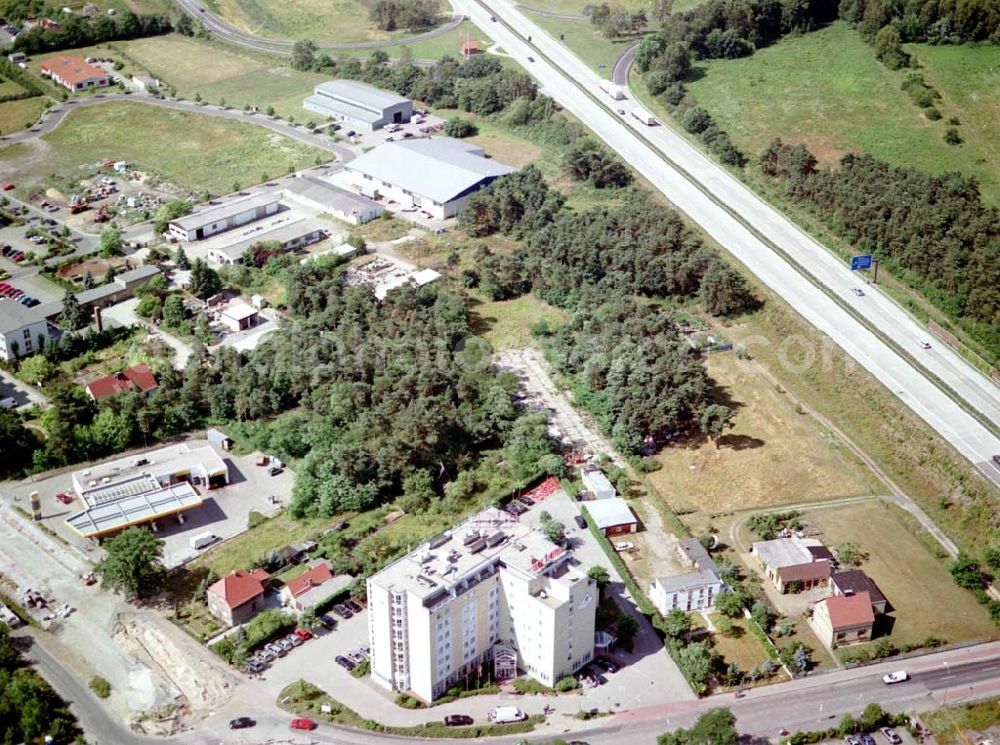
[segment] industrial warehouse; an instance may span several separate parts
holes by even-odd
[[[135,525],[150,524],[156,530],[155,521],[200,506],[204,500],[195,487],[209,489],[229,484],[229,467],[210,446],[193,448],[185,443],[154,450],[143,455],[123,458],[78,470],[72,473],[72,488],[87,508],[71,516],[65,522],[84,538],[101,538]]]
[[[381,128],[387,124],[399,124],[409,122],[413,114],[413,106],[410,100],[393,93],[360,82],[349,80],[333,80],[316,85],[312,96],[307,97],[302,104],[305,109],[348,124],[359,129],[371,131]]]

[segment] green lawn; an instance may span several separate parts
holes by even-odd
[[[933,172],[956,170],[979,179],[986,199],[1000,203],[1000,170],[997,166],[997,128],[988,126],[997,120],[996,90],[1000,49],[985,47],[918,48],[946,97],[941,108],[943,120],[931,122],[900,88],[906,72],[889,70],[876,61],[871,48],[846,24],[836,23],[816,32],[788,38],[745,59],[713,61],[696,65],[701,77],[688,85],[694,96],[730,134],[736,143],[753,158],[777,135],[790,142],[803,142],[823,163],[832,164],[845,152],[862,150],[898,166],[910,166]],[[949,117],[955,115],[969,123],[958,128],[964,135],[970,130],[965,143],[957,148],[942,141]],[[974,128],[985,133],[978,138],[970,134]],[[963,107],[971,102],[973,108],[967,113]]]
[[[899,508],[881,503],[866,503],[862,505],[806,512],[806,519],[822,531],[822,541],[829,546],[837,546],[851,540],[856,543],[870,556],[861,568],[875,581],[894,609],[891,615],[895,620],[889,639],[898,646],[903,643],[918,643],[930,635],[952,642],[986,638],[996,633],[996,629],[983,609],[968,592],[960,588],[954,583],[943,562],[933,556],[900,518]]]
[[[24,89],[17,83],[11,80],[8,80],[0,77],[0,96],[9,96],[15,94],[22,93]]]
[[[37,121],[43,109],[46,98],[41,96],[36,97],[0,103],[0,134],[8,134],[28,128]]]
[[[369,3],[353,0],[286,0],[280,3],[269,0],[206,0],[206,5],[211,11],[235,26],[252,33],[273,38],[311,39],[317,42],[359,42],[392,39],[414,34],[403,29],[387,33],[376,29],[369,20]],[[443,23],[449,16],[447,4],[441,3],[441,14],[438,19]]]
[[[610,41],[604,38],[588,20],[575,20],[552,17],[524,11],[527,17],[557,40],[563,35],[562,42],[590,67],[609,78],[614,64],[620,55],[630,46],[631,42],[625,41]]]
[[[41,142],[0,149],[1,169],[24,191],[45,185],[51,180],[74,179],[88,174],[97,162],[111,158],[124,160],[183,190],[228,193],[235,181],[243,181],[262,172],[280,173],[312,165],[316,157],[328,159],[327,153],[289,140],[260,127],[130,102],[118,102],[72,112],[58,129],[42,138]]]
[[[530,329],[533,324],[541,320],[547,320],[553,328],[565,322],[569,316],[567,312],[549,305],[530,294],[513,300],[490,302],[480,302],[473,307],[477,327],[481,328],[483,337],[489,341],[493,348],[498,350],[523,348],[532,344]]]

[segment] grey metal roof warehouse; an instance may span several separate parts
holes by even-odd
[[[172,220],[171,223],[189,232],[214,224],[227,218],[259,207],[263,207],[280,201],[280,197],[275,192],[266,193],[236,200]]]
[[[373,123],[383,119],[386,109],[409,103],[409,99],[390,92],[360,82],[348,80],[334,80],[315,85],[314,95],[305,100],[323,108],[335,108],[337,112],[348,116],[353,119]]]
[[[350,214],[353,210],[364,211],[381,206],[366,197],[348,191],[316,177],[305,175],[287,181],[284,185],[284,190],[294,197],[296,195],[308,200],[327,205],[329,208],[345,214]]]
[[[233,260],[239,260],[254,246],[266,242],[277,242],[283,246],[324,230],[324,226],[318,222],[307,218],[298,218],[255,233],[253,237],[245,238],[230,244],[213,248],[212,251],[226,256]]]
[[[483,148],[448,137],[405,140],[384,144],[345,165],[345,169],[409,191],[422,197],[428,198],[439,204],[450,202],[482,183],[516,171],[513,167],[485,158]]]

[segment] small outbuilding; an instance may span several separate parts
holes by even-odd
[[[248,329],[256,325],[259,321],[259,311],[255,308],[243,302],[237,302],[232,304],[223,311],[220,316],[220,321],[230,329],[234,333]]]
[[[617,492],[615,488],[600,469],[596,468],[585,468],[581,475],[582,482],[590,498],[595,500],[612,498],[617,496]]]
[[[625,500],[619,497],[614,497],[606,499],[589,501],[583,505],[600,531],[607,537],[636,532],[638,527],[638,520]]]

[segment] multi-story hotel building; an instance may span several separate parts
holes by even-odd
[[[498,679],[514,677],[519,669],[549,687],[593,659],[597,589],[594,581],[570,564],[571,554],[545,538],[544,534],[491,507],[435,538],[367,580],[372,677],[380,684],[395,691],[407,691],[429,703],[466,675],[484,673],[490,665]]]

